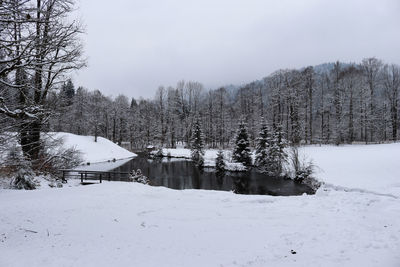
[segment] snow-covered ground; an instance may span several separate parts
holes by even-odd
[[[30,191],[0,191],[0,266],[195,266],[394,266],[400,266],[400,199],[367,193],[338,191],[331,189],[320,190],[316,195],[285,197],[234,195],[234,193],[197,190],[178,191],[132,183],[106,182],[97,185]]]
[[[362,145],[326,146],[309,146],[303,147],[300,151],[307,159],[311,159],[316,167],[315,170],[315,176],[320,180],[332,185],[357,190],[368,190],[383,194],[393,194],[400,197],[400,143],[392,143],[394,144]]]
[[[319,167],[317,178],[327,182],[313,195],[282,197],[243,195],[236,195],[232,193],[200,190],[188,190],[180,191],[132,183],[112,182],[88,186],[71,185],[60,189],[46,189],[31,191],[0,190],[0,266],[234,266],[400,266],[400,184],[399,144],[386,145],[305,147],[304,151]]]
[[[54,133],[50,135],[50,138],[62,138],[64,142],[64,147],[68,148],[73,147],[78,150],[82,152],[83,161],[92,163],[110,161],[116,158],[116,160],[130,158],[137,155],[119,146],[106,138],[100,137],[97,138],[97,142],[94,142],[94,136],[85,136],[77,135],[69,133],[60,132],[58,133]]]

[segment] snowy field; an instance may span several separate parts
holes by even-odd
[[[365,193],[337,191],[331,189],[321,190],[314,196],[284,197],[235,195],[231,193],[199,190],[178,191],[129,183],[105,182],[99,185],[29,191],[4,191],[0,193],[0,266],[394,266],[400,266],[400,201],[396,198]]]
[[[0,266],[378,266],[400,266],[400,144],[385,145],[329,146],[311,146],[303,148],[302,152],[318,166],[317,178],[327,183],[313,195],[283,197],[238,195],[228,192],[197,190],[180,191],[131,183],[109,182],[88,186],[78,186],[75,182],[61,189],[43,189],[31,191],[0,190]]]
[[[311,159],[316,166],[316,177],[320,180],[328,184],[355,190],[367,190],[378,193],[385,194],[392,194],[400,197],[400,143],[394,143],[392,144],[366,145],[323,146],[309,146],[303,147],[299,152],[308,159]]]

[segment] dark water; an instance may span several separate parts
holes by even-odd
[[[305,185],[299,184],[291,180],[280,178],[270,177],[252,170],[245,172],[227,172],[223,179],[217,178],[213,168],[206,168],[201,172],[191,161],[173,159],[169,160],[165,159],[161,160],[149,160],[141,154],[140,156],[113,170],[119,172],[129,172],[133,170],[141,169],[142,173],[149,178],[152,186],[162,186],[174,189],[195,189],[218,190],[229,191],[234,190],[239,193],[246,194],[277,195],[287,196],[290,195],[300,195],[304,193],[311,194],[313,193],[312,189]]]

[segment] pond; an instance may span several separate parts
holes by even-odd
[[[274,195],[286,196],[293,195],[300,195],[304,193],[312,194],[313,190],[309,187],[305,185],[297,183],[292,180],[267,176],[254,170],[243,172],[226,172],[225,177],[221,179],[217,178],[213,168],[205,168],[202,172],[190,161],[182,159],[166,159],[150,160],[143,154],[139,154],[139,156],[114,169],[113,171],[120,172],[130,172],[134,170],[140,169],[144,175],[149,178],[152,186],[162,186],[177,190],[188,189],[194,189],[217,190],[229,191],[234,190],[238,193],[247,194]]]

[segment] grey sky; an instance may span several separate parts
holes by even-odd
[[[207,88],[213,88],[227,84],[240,84],[261,78],[280,68],[294,68],[338,60],[345,61],[359,61],[365,57],[375,56],[391,63],[400,63],[400,0],[217,0],[115,0],[111,1],[99,0],[79,0],[78,5],[80,14],[88,31],[84,38],[86,55],[89,59],[89,66],[75,75],[74,82],[90,89],[98,89],[107,95],[125,94],[130,97],[153,97],[158,85],[175,85],[180,79],[201,81]]]

